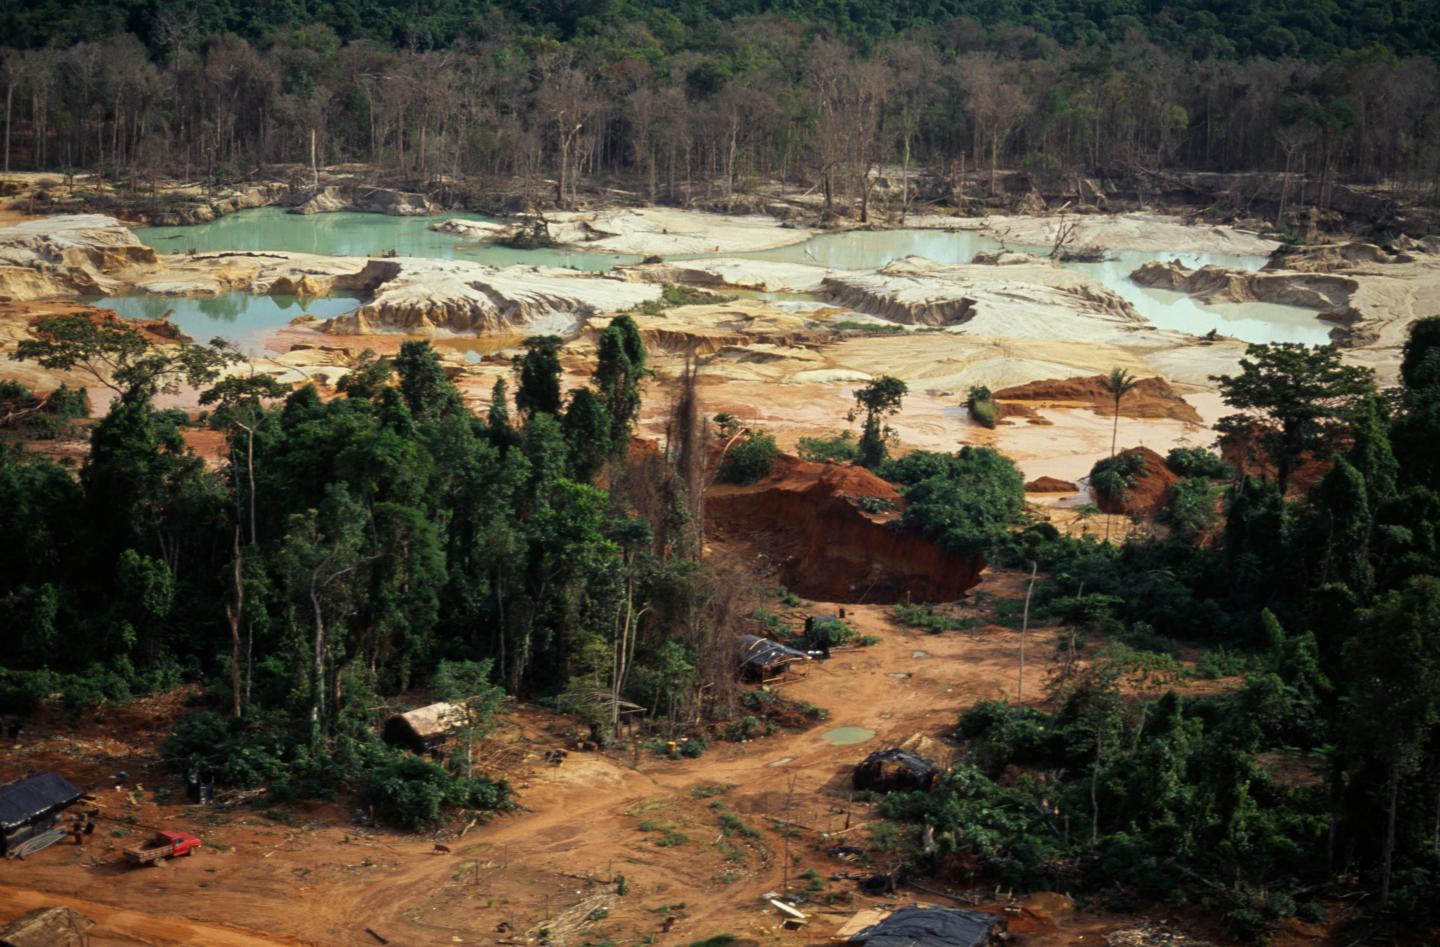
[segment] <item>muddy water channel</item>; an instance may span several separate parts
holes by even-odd
[[[222,251],[291,251],[333,256],[397,255],[471,260],[498,267],[516,264],[554,266],[601,273],[618,264],[638,262],[639,257],[573,249],[516,250],[429,229],[432,222],[452,218],[483,220],[479,215],[449,214],[438,217],[400,217],[346,212],[307,216],[293,215],[274,207],[231,214],[211,223],[187,227],[141,228],[136,236],[162,253]],[[1330,327],[1305,308],[1259,303],[1203,305],[1180,293],[1143,287],[1129,280],[1129,274],[1150,260],[1178,260],[1188,267],[1212,265],[1255,271],[1265,263],[1264,257],[1117,251],[1106,262],[1065,264],[1071,269],[1087,274],[1127,300],[1156,327],[1197,335],[1213,331],[1251,342],[1279,341],[1326,344]],[[200,341],[218,335],[254,351],[264,334],[304,312],[324,318],[356,307],[355,299],[297,300],[232,293],[209,299],[134,297],[100,299],[95,303],[134,318],[159,316],[170,308],[180,329]],[[795,245],[751,253],[724,255],[846,269],[873,269],[909,255],[949,264],[969,262],[977,252],[999,249],[998,241],[969,231],[897,230],[825,234]],[[1044,253],[1040,248],[1011,247]]]

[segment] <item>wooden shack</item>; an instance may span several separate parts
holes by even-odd
[[[46,772],[26,777],[0,787],[0,854],[11,854],[26,841],[54,827],[64,809],[80,799],[83,793],[61,775]]]

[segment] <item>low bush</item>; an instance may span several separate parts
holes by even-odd
[[[723,482],[741,485],[749,485],[757,482],[767,476],[773,471],[778,455],[778,450],[773,436],[762,434],[751,434],[732,447],[726,454],[718,472],[718,478]]]
[[[1181,448],[1177,447],[1170,450],[1166,458],[1167,466],[1180,477],[1200,477],[1212,479],[1232,479],[1235,474],[1235,468],[1213,452],[1202,449]]]
[[[897,604],[891,611],[891,619],[902,626],[921,629],[934,634],[950,631],[974,629],[978,623],[976,619],[960,618],[936,611],[932,604]]]
[[[998,420],[998,406],[994,400],[991,391],[986,386],[975,386],[970,389],[966,404],[972,417],[980,424],[991,429],[995,428]]]
[[[804,460],[816,463],[843,463],[854,462],[858,456],[858,443],[852,432],[847,431],[830,437],[801,437],[798,443],[798,455]]]
[[[1137,452],[1128,452],[1119,454],[1112,458],[1103,458],[1094,464],[1089,475],[1091,485],[1098,497],[1105,500],[1121,500],[1135,484],[1138,477],[1146,471],[1145,459]]]

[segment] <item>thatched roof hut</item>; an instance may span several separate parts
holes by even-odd
[[[35,909],[17,918],[0,928],[0,944],[4,947],[86,947],[89,943],[89,930],[95,926],[94,922],[69,907],[61,906],[53,906]]]
[[[393,745],[406,747],[417,753],[433,752],[439,749],[463,721],[465,712],[463,705],[449,702],[438,702],[387,718],[382,728],[382,738]]]

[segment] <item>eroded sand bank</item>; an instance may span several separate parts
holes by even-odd
[[[997,389],[1041,380],[1096,375],[1117,367],[1170,380],[1210,423],[1219,411],[1212,376],[1235,370],[1245,345],[1223,338],[1208,342],[1150,326],[1124,299],[1094,280],[1040,258],[1008,255],[993,263],[943,264],[912,257],[864,271],[726,256],[638,265],[600,274],[524,266],[498,268],[458,259],[329,257],[284,252],[157,255],[116,220],[90,216],[46,219],[0,228],[0,296],[15,300],[60,299],[128,292],[201,296],[235,291],[307,297],[344,292],[359,298],[357,311],[319,326],[295,328],[272,338],[273,357],[259,367],[289,381],[311,378],[333,383],[363,347],[386,351],[404,335],[431,336],[472,401],[480,404],[494,378],[508,371],[508,352],[525,333],[554,330],[571,337],[564,356],[575,383],[585,380],[597,331],[618,311],[634,311],[660,372],[646,407],[652,431],[665,407],[665,384],[687,357],[699,358],[707,409],[730,411],[773,430],[787,447],[800,437],[841,430],[856,387],[881,374],[899,375],[912,391],[894,425],[905,446],[950,449],[962,443],[990,443],[1015,456],[1028,476],[1079,477],[1108,446],[1109,421],[1082,409],[1050,405],[992,431],[972,425],[962,404],[973,384]],[[1193,274],[1162,266],[1153,274],[1218,299],[1234,298],[1237,287],[1277,294],[1325,291],[1324,302],[1345,325],[1346,359],[1376,368],[1383,382],[1392,379],[1408,322],[1440,309],[1440,256],[1417,247],[1401,259],[1338,251],[1260,274],[1235,273],[1192,286]],[[597,249],[635,253],[730,253],[798,243],[814,234],[765,217],[726,217],[669,209],[650,208],[557,218],[555,225]],[[1079,242],[1107,249],[1256,254],[1274,246],[1251,234],[1148,215],[1077,217]],[[1044,244],[1058,224],[1056,218],[923,218],[909,225],[1000,231],[1008,244]],[[665,306],[657,301],[664,283],[806,295],[801,299],[741,299],[709,305]],[[1209,428],[1163,419],[1126,422],[1126,442],[1155,447],[1209,442]],[[7,360],[25,330],[21,309],[11,308],[0,351]],[[0,372],[41,384],[34,367],[0,363]]]

